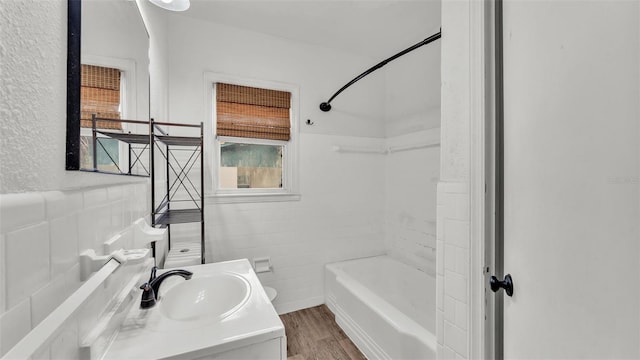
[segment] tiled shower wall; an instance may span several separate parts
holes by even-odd
[[[391,153],[385,156],[386,164],[385,174],[386,178],[385,189],[385,214],[386,228],[385,239],[387,252],[395,258],[435,277],[436,257],[436,189],[439,178],[440,143],[440,129],[436,128],[393,137],[386,140],[386,146],[391,149],[417,145],[431,144],[429,147]]]
[[[438,186],[437,213],[437,240],[438,256],[436,280],[437,287],[436,294],[436,328],[439,358],[452,359],[459,357],[468,358],[468,315],[469,299],[468,288],[469,256],[469,200],[468,183],[440,182]]]
[[[132,184],[92,188],[70,191],[57,191],[5,194],[0,194],[0,356],[5,353],[48,315],[81,285],[79,263],[79,252],[88,249],[94,249],[98,255],[103,253],[102,243],[129,226],[135,220],[149,215],[148,185],[145,181]],[[103,302],[108,302],[113,293],[103,297]],[[63,347],[58,349],[59,355],[66,353]],[[79,332],[75,330],[75,345]]]

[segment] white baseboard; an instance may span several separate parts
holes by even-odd
[[[303,309],[312,307],[324,304],[324,296],[318,296],[316,297],[283,303],[273,304],[278,314],[280,315],[296,311]]]

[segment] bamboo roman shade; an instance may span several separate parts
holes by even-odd
[[[235,85],[220,83],[216,83],[217,135],[224,136],[242,137],[288,141],[290,137],[290,104],[291,94],[287,92]]]
[[[92,114],[96,113],[98,118],[120,119],[120,81],[121,73],[119,69],[88,65],[82,65],[81,72],[81,127],[92,127]],[[103,129],[121,129],[121,123],[104,121],[98,121],[95,127]]]

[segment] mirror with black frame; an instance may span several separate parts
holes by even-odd
[[[140,135],[148,134],[149,102],[149,36],[137,4],[136,0],[68,0],[69,11],[68,18],[67,142],[66,157],[66,170],[82,170],[106,173],[149,176],[148,145]]]

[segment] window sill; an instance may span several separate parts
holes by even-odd
[[[281,202],[294,201],[300,201],[302,195],[298,193],[257,193],[255,194],[227,194],[205,195],[205,204],[222,204],[245,203]]]

